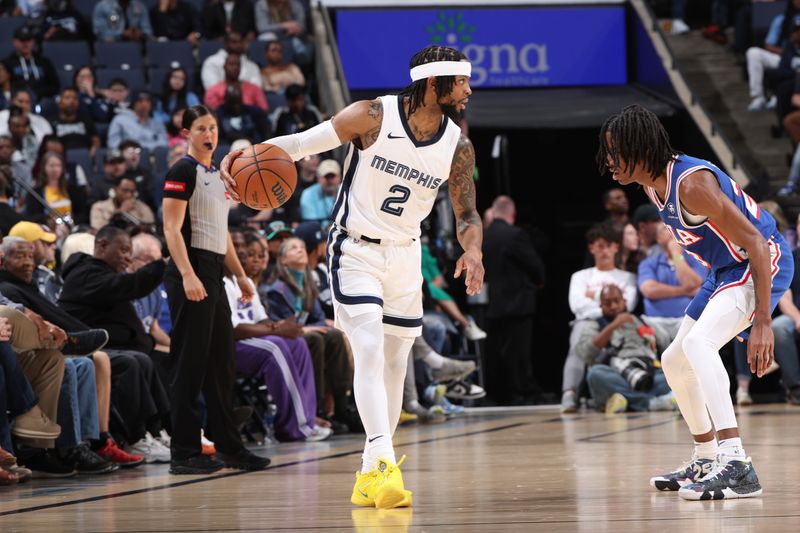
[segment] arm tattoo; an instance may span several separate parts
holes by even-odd
[[[481,219],[476,210],[476,193],[473,178],[475,163],[475,156],[474,149],[470,140],[462,135],[456,149],[452,163],[448,187],[449,187],[451,199],[457,220],[457,234],[460,235],[473,226],[481,227]]]
[[[364,150],[366,149],[376,142],[381,129],[383,114],[383,109],[381,101],[377,99],[370,101],[367,113],[369,118],[375,122],[375,126],[360,137],[361,149]]]

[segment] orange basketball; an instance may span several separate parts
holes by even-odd
[[[246,149],[232,163],[230,173],[236,184],[236,190],[242,203],[254,209],[262,210],[276,208],[287,202],[296,188],[297,178],[297,173],[295,165],[291,158],[282,148],[269,144],[257,144]]]

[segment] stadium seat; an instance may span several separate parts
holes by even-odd
[[[14,51],[13,46],[11,40],[0,40],[0,59],[4,59]]]
[[[217,52],[223,45],[222,40],[203,40],[198,43],[198,60],[200,65],[210,56]]]
[[[171,67],[157,67],[148,69],[149,90],[157,95],[161,93],[164,81],[171,69]],[[184,67],[187,72],[187,86],[190,91],[193,90],[196,85],[195,80],[195,73],[194,68],[188,68]]]
[[[127,83],[132,96],[135,91],[148,88],[145,79],[144,70],[140,68],[130,69],[98,68],[96,72],[97,76],[97,85],[101,88],[107,88],[110,81],[116,78],[121,78]]]
[[[153,149],[154,161],[153,175],[158,176],[164,175],[168,169],[168,158],[169,148],[166,146],[158,146]]]
[[[193,52],[191,45],[188,41],[148,41],[146,45],[148,64],[151,67],[168,67],[181,66],[187,69],[194,69],[195,63]]]
[[[142,54],[141,47],[138,43],[130,42],[113,42],[111,43],[98,41],[95,46],[95,63],[98,67],[102,67],[120,69],[124,70],[137,68],[141,69],[144,65]]]
[[[73,0],[72,3],[73,7],[83,15],[91,25],[92,17],[95,5],[97,2],[94,0]]]
[[[91,64],[91,55],[88,43],[81,41],[71,41],[67,42],[45,42],[42,49],[43,55],[49,59],[58,71],[61,88],[72,85],[75,71],[82,66]]]
[[[11,36],[16,29],[26,24],[27,18],[23,16],[19,16],[15,17],[0,17],[0,39],[10,45],[11,43]]]
[[[82,148],[80,149],[73,149],[67,150],[66,156],[66,160],[71,163],[75,163],[83,168],[84,172],[86,175],[87,180],[91,180],[94,174],[93,166],[89,150]]]

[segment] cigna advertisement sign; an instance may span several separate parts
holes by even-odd
[[[424,9],[340,10],[336,13],[338,42],[347,81],[351,89],[401,88],[409,83],[408,64],[413,54],[427,45],[438,44],[460,49],[473,64],[472,83],[474,87],[586,86],[626,84],[627,79],[624,6],[602,7],[475,9]]]

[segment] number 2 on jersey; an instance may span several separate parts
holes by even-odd
[[[391,196],[385,199],[382,204],[381,209],[380,210],[395,216],[399,216],[404,212],[404,207],[394,206],[391,204],[402,204],[409,200],[411,191],[409,188],[401,185],[392,185],[389,189],[389,193],[400,193],[396,196]]]

